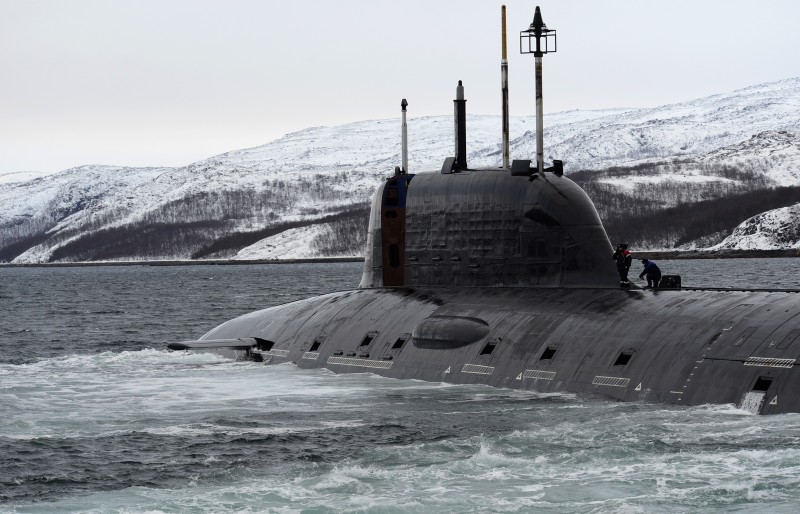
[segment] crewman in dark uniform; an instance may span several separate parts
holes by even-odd
[[[659,283],[661,279],[661,272],[658,266],[653,262],[645,258],[641,260],[644,267],[643,271],[640,273],[639,278],[641,279],[645,277],[648,283],[647,288],[658,289]]]
[[[620,279],[620,287],[626,288],[631,287],[628,278],[628,271],[632,262],[632,257],[628,249],[628,245],[624,243],[619,243],[612,257],[613,260],[615,260]]]

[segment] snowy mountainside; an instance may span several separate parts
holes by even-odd
[[[667,159],[646,159],[627,162],[622,167],[631,170],[626,173],[595,172],[591,175],[594,182],[610,189],[622,190],[631,195],[642,195],[649,186],[657,186],[683,184],[696,194],[695,198],[679,197],[671,199],[663,196],[659,199],[665,208],[684,201],[697,201],[708,195],[704,188],[712,187],[723,191],[745,185],[745,180],[762,182],[761,187],[771,186],[775,187],[800,185],[800,134],[771,130],[755,134],[746,140],[720,148],[699,156],[677,156]]]
[[[749,218],[734,229],[732,233],[720,243],[710,248],[712,250],[734,249],[741,250],[757,249],[761,250],[786,249],[800,249],[800,203],[794,205],[768,211]]]
[[[0,212],[0,223],[8,222],[13,216],[24,217],[31,217],[48,210],[78,212],[98,201],[117,194],[133,190],[145,183],[153,180],[170,168],[133,168],[110,166],[88,165],[66,170],[56,174],[40,177],[25,181],[0,184],[0,197],[3,201],[3,208]]]
[[[545,143],[548,156],[564,159],[567,170],[598,169],[616,165],[621,162],[645,158],[660,158],[684,155],[700,155],[747,139],[754,134],[771,130],[785,130],[800,134],[800,77],[798,77],[681,103],[646,109],[631,110],[575,124],[569,124],[549,131],[545,117]],[[518,144],[525,148],[532,148],[534,134],[528,134]],[[516,147],[511,150],[516,156],[520,153]]]
[[[615,240],[634,241],[640,250],[662,250],[669,249],[692,250],[718,245],[738,225],[751,217],[766,211],[790,206],[800,201],[800,135],[784,131],[766,131],[754,135],[744,141],[717,149],[700,156],[677,156],[665,159],[646,159],[633,161],[604,170],[575,172],[571,176],[594,201],[609,236]]]
[[[126,208],[133,209],[136,202],[134,191],[171,168],[134,168],[114,166],[87,165],[66,170],[56,174],[38,177],[28,181],[0,183],[0,249],[21,240],[32,234],[36,234],[38,240],[46,240],[48,231],[57,230],[58,225],[67,226],[95,212],[103,212],[109,204],[118,210]]]
[[[84,166],[27,181],[10,178],[0,185],[0,261],[37,262],[56,260],[140,259],[224,257],[255,258],[259,255],[337,254],[330,245],[365,207],[377,185],[400,163],[400,120],[369,120],[336,127],[314,127],[293,133],[258,147],[233,151],[177,168],[129,168],[106,166]],[[670,161],[661,171],[673,181],[684,181],[686,191],[740,187],[741,176],[714,170],[732,166],[753,168],[765,187],[799,184],[800,162],[800,77],[682,103],[645,109],[578,110],[545,115],[545,159],[562,158],[567,173],[641,163]],[[437,171],[446,157],[453,154],[452,116],[413,117],[409,119],[409,172]],[[468,162],[471,167],[500,165],[500,116],[467,115]],[[598,183],[623,194],[638,195],[644,187],[658,188],[664,179],[648,173],[617,174],[598,178]],[[530,159],[535,150],[534,117],[511,117],[512,158]],[[306,250],[288,251],[301,234],[315,239]],[[669,207],[689,197],[679,195],[659,207]]]
[[[742,169],[759,169],[775,184],[779,186],[788,186],[800,184],[800,133],[770,130],[753,135],[750,139],[712,151],[699,159],[700,164],[713,163],[723,164]]]
[[[637,159],[706,154],[721,147],[741,142],[760,132],[778,130],[800,133],[800,77],[677,104],[641,109],[577,110],[546,114],[544,122],[546,159],[563,159],[567,173],[582,169],[600,169]],[[399,120],[374,120],[353,123],[336,127],[315,127],[296,132],[259,147],[231,152],[212,158],[215,162],[257,169],[310,170],[350,169],[354,168],[391,170],[400,163]],[[451,116],[415,117],[410,110],[409,127],[409,172],[437,171],[445,158],[453,154],[453,121]],[[468,113],[467,128],[468,159],[470,166],[499,166],[501,117],[493,115],[472,115]],[[511,116],[510,125],[512,159],[529,159],[535,155],[535,120],[533,116],[521,117]]]

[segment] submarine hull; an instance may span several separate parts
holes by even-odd
[[[388,377],[553,392],[596,394],[623,401],[647,401],[686,405],[733,402],[761,415],[800,411],[800,373],[794,368],[800,349],[800,293],[787,291],[669,290],[486,288],[400,288],[361,289],[329,294],[259,311],[228,321],[204,335],[201,340],[253,339],[259,342],[251,354],[268,364],[292,362],[303,368],[326,368],[338,373],[369,372]]]

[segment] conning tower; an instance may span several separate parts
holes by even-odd
[[[457,173],[432,173],[393,176],[379,188],[374,197],[371,210],[364,273],[359,287],[407,286],[605,287],[616,284],[617,279],[609,260],[613,250],[593,204],[583,190],[569,178],[551,172],[532,180],[525,176],[514,176],[508,170],[465,170]]]
[[[360,287],[424,286],[493,287],[606,287],[616,284],[616,276],[609,260],[613,250],[594,205],[583,190],[561,172],[560,163],[541,174],[526,161],[514,161],[511,169],[466,169],[466,159],[446,158],[440,173],[408,174],[398,167],[396,173],[378,188],[373,199],[368,231],[364,271]],[[463,124],[463,92],[459,84],[456,107],[456,152],[465,148]]]

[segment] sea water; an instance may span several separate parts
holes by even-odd
[[[366,373],[337,375],[325,370],[302,370],[290,364],[274,366],[232,361],[212,355],[165,351],[165,342],[199,337],[211,327],[244,312],[357,285],[361,264],[328,264],[148,267],[0,268],[0,512],[390,512],[796,512],[800,501],[800,415],[754,416],[747,405],[719,405],[688,408],[644,403],[620,403],[568,394],[549,394],[387,379]],[[658,262],[664,272],[682,274],[684,286],[800,287],[793,258]]]

